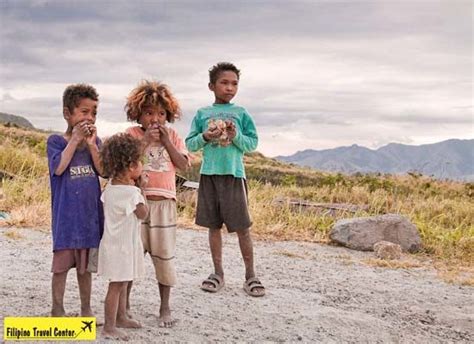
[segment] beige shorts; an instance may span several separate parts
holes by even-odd
[[[176,222],[177,218],[176,209],[176,200],[167,199],[165,200],[155,201],[147,200],[149,211],[148,218],[142,223],[141,234],[145,253],[149,253],[152,259],[155,269],[156,277],[159,283],[168,286],[174,286],[177,281],[177,277],[174,262],[175,258],[176,236]]]

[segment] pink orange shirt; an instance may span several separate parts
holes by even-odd
[[[176,199],[176,184],[175,180],[176,168],[172,162],[169,154],[164,146],[159,143],[150,145],[145,148],[144,156],[143,173],[148,174],[148,182],[144,190],[146,196],[160,196],[171,199]],[[188,152],[186,149],[183,141],[174,129],[167,127],[170,139],[170,140],[179,152],[188,157]],[[125,132],[136,138],[143,139],[145,132],[140,126],[135,126],[127,129]]]

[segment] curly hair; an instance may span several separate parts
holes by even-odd
[[[133,164],[139,162],[143,153],[143,146],[141,140],[137,139],[126,133],[119,133],[108,138],[101,147],[100,154],[105,175],[110,178],[116,177],[122,173]]]
[[[154,106],[159,105],[163,107],[167,114],[167,121],[171,123],[180,118],[181,116],[181,110],[178,101],[171,92],[170,87],[160,82],[143,80],[136,88],[132,90],[127,98],[127,102],[125,106],[128,121],[138,121],[145,108],[148,106]]]
[[[74,84],[67,86],[63,94],[63,107],[68,108],[70,112],[73,112],[74,108],[78,106],[80,101],[85,98],[89,98],[97,102],[99,96],[96,90],[93,86],[85,84]]]
[[[240,79],[240,71],[234,64],[227,62],[220,62],[215,65],[209,70],[209,76],[210,82],[211,84],[215,84],[220,74],[221,73],[225,71],[230,71],[234,72],[237,76],[237,79]]]

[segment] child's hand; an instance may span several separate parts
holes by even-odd
[[[88,135],[86,135],[86,142],[88,145],[89,146],[95,146],[96,144],[97,133],[97,129],[95,125],[93,124],[88,124],[87,131]]]
[[[90,133],[88,127],[88,123],[85,121],[76,124],[73,129],[72,132],[71,140],[75,141],[77,143],[81,143]]]
[[[170,141],[169,134],[167,129],[166,126],[162,125],[159,125],[160,139],[162,144],[166,146]]]
[[[146,184],[147,185],[149,178],[147,173],[143,173],[136,181],[135,185],[141,189],[145,188]]]
[[[227,119],[226,124],[227,140],[231,142],[235,137],[237,133],[236,131],[236,127],[233,121],[228,120]]]
[[[159,128],[159,124],[152,124],[146,129],[144,138],[147,143],[158,142],[160,142],[161,137],[161,133]]]
[[[210,128],[205,132],[203,134],[204,139],[207,141],[212,141],[217,139],[221,136],[222,132],[223,131],[218,128],[217,127],[215,128]]]

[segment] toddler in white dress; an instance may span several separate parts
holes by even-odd
[[[101,156],[104,172],[110,179],[100,199],[104,204],[104,233],[99,245],[98,274],[110,280],[105,303],[105,320],[102,335],[107,338],[128,340],[127,334],[117,328],[137,328],[141,327],[140,323],[128,317],[126,310],[127,285],[135,279],[144,276],[144,263],[143,246],[140,235],[141,219],[146,218],[148,210],[145,199],[139,186],[141,178],[142,168],[141,158],[143,150],[140,141],[127,134],[116,134],[105,141],[101,150]]]

